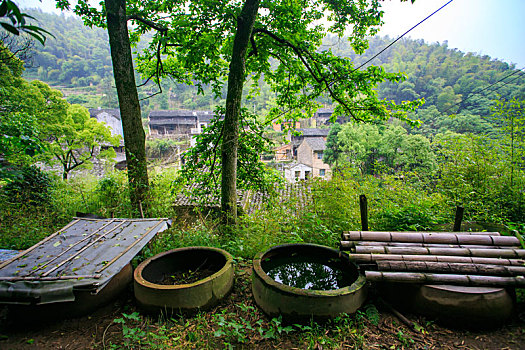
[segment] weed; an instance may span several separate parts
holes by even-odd
[[[414,340],[408,335],[407,335],[401,330],[399,330],[396,335],[399,341],[402,343],[403,347],[410,347],[413,343],[414,345]]]
[[[148,349],[171,349],[174,341],[179,339],[175,337],[170,337],[170,331],[165,324],[161,324],[151,330],[147,322],[144,321],[137,311],[129,314],[122,313],[122,317],[113,320],[113,324],[120,324],[122,328],[123,344],[124,348],[131,349],[143,348]],[[110,344],[110,348],[115,349],[120,348],[117,344]]]
[[[249,332],[254,330],[250,323],[242,317],[236,317],[237,315],[233,313],[227,313],[225,309],[219,314],[215,314],[213,318],[219,328],[214,332],[214,336],[224,338],[229,344],[230,342],[245,343],[249,338]]]

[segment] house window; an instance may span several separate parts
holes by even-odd
[[[295,178],[300,178],[300,171],[295,171]]]
[[[307,180],[310,176],[310,171],[305,171],[305,177]]]
[[[317,156],[317,159],[321,159],[322,161],[323,157],[323,152],[316,152]]]
[[[323,177],[325,176],[325,169],[320,169],[319,171],[319,175]]]

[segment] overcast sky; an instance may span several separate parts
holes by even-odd
[[[484,55],[485,54],[509,63],[515,63],[517,68],[525,68],[525,0],[453,0],[451,3],[414,29],[406,36],[415,39],[423,39],[428,43],[448,41],[449,48],[457,48],[464,52],[472,52]],[[450,0],[417,0],[413,5],[410,1],[402,2],[395,0],[386,0],[381,3],[385,13],[384,18],[385,23],[380,34],[389,36],[394,39],[398,37]],[[57,12],[54,0],[14,0],[22,7],[38,7],[48,12]]]

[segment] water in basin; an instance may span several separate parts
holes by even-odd
[[[317,259],[313,257],[308,257],[299,255],[288,257],[278,257],[267,259],[263,262],[262,266],[267,275],[277,282],[293,287],[312,290],[333,290],[343,288],[350,285],[356,280],[357,276],[355,273],[349,273],[344,271],[341,267],[341,261],[338,259]]]

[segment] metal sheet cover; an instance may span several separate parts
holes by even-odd
[[[57,232],[10,260],[0,263],[0,303],[29,304],[42,304],[59,302],[74,301],[74,290],[83,290],[96,293],[102,289],[155,235],[168,227],[168,219],[98,219],[77,218]]]

